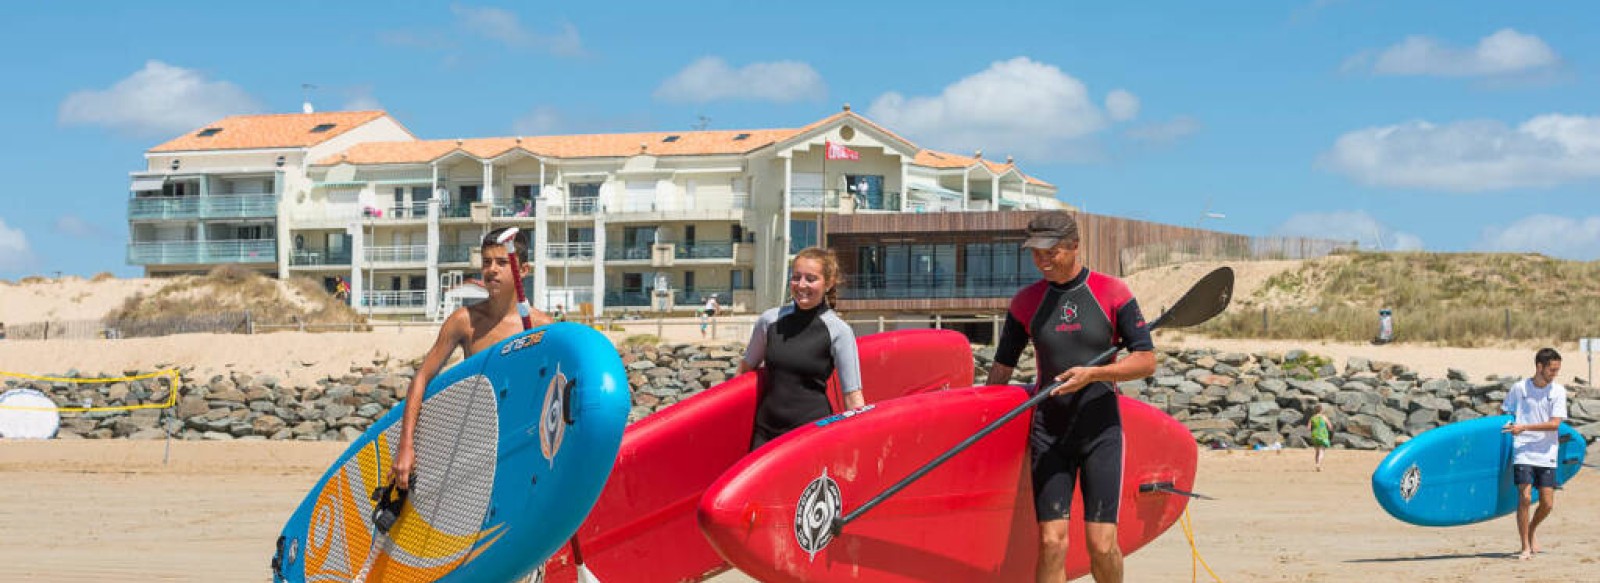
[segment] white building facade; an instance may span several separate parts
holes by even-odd
[[[204,271],[220,263],[240,263],[280,277],[309,276],[331,289],[340,278],[350,283],[352,306],[377,317],[438,319],[447,314],[446,291],[477,275],[477,242],[491,229],[513,225],[531,234],[533,245],[526,284],[530,300],[541,309],[594,314],[691,312],[714,294],[733,311],[758,311],[784,302],[788,259],[793,253],[826,239],[828,217],[842,214],[940,212],[1065,208],[1053,185],[1023,174],[1015,165],[923,149],[847,109],[803,128],[433,140],[418,140],[381,111],[228,118],[147,152],[147,169],[132,175],[129,261],[152,275]],[[203,149],[205,131],[277,133],[276,123],[287,137],[329,123],[348,125],[341,133],[319,141],[264,137],[243,147]],[[828,142],[850,148],[859,158],[824,160]]]

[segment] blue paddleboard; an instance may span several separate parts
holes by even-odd
[[[272,567],[275,582],[349,582],[367,566],[367,581],[408,582],[440,581],[505,582],[517,580],[535,569],[573,534],[595,502],[613,466],[631,403],[625,371],[615,347],[603,335],[581,324],[557,323],[516,335],[442,372],[428,385],[415,437],[416,465],[413,488],[386,537],[374,529],[372,491],[388,483],[404,407],[398,404],[378,420],[337,459],[290,517],[277,542]]]
[[[1512,418],[1509,414],[1451,423],[1425,432],[1393,450],[1374,471],[1371,481],[1374,496],[1382,507],[1396,519],[1422,526],[1453,526],[1471,524],[1510,514],[1517,509],[1518,494],[1512,480],[1511,463],[1514,437],[1502,429]],[[1580,470],[1585,459],[1586,445],[1584,437],[1564,422],[1560,429],[1560,441],[1556,473],[1558,484],[1564,484]]]

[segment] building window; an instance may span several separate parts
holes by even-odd
[[[808,220],[790,219],[790,253],[793,254],[809,247],[817,246],[819,237],[818,230],[818,220]]]
[[[695,272],[691,271],[684,273],[684,290],[688,292],[692,292],[696,289]]]
[[[744,241],[744,230],[741,224],[732,224],[731,229],[730,240],[736,243]]]
[[[316,126],[309,131],[312,133],[324,133],[336,127],[336,124],[330,123],[324,123]]]
[[[480,185],[463,185],[459,187],[459,198],[460,204],[466,204],[479,202],[481,200]]]
[[[570,197],[575,199],[584,198],[594,198],[598,197],[601,183],[593,182],[588,183],[574,183],[568,185]]]
[[[670,135],[665,137],[662,141],[665,143],[670,143],[678,141],[681,137],[677,135]]]
[[[633,292],[637,293],[643,291],[643,273],[622,273],[622,292]]]
[[[414,291],[426,291],[426,276],[409,276],[409,285],[408,289]]]
[[[746,290],[753,289],[753,272],[748,270],[736,270],[730,271],[730,288],[734,290]]]
[[[858,208],[878,210],[885,210],[883,187],[884,176],[879,175],[846,175],[847,190],[854,200]]]
[[[567,231],[567,238],[566,242],[571,243],[592,243],[595,241],[594,236],[594,229],[591,227],[583,227],[581,228],[569,228]]]
[[[198,137],[211,137],[221,132],[222,128],[211,127],[213,128],[207,128],[203,130],[198,133]]]

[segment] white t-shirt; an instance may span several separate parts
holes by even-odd
[[[1540,388],[1529,378],[1512,386],[1503,405],[1503,410],[1514,415],[1514,423],[1523,425],[1547,422],[1555,418],[1567,419],[1567,395],[1565,387],[1555,382]],[[1559,431],[1525,431],[1515,437],[1515,451],[1513,463],[1545,467],[1556,467],[1559,447]]]
[[[709,315],[715,314],[719,307],[717,299],[713,297],[706,301],[703,311]]]

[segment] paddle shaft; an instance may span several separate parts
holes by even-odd
[[[856,509],[834,522],[832,529],[835,535],[846,525],[919,479],[989,434],[995,431],[1019,415],[1034,408],[1050,396],[1051,392],[1063,385],[1066,381],[1061,381],[1040,390],[1021,405],[1013,409],[939,456],[888,488]],[[1096,366],[1114,356],[1120,348],[1113,346],[1095,357],[1085,366]]]

